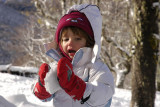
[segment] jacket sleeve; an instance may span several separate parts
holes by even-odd
[[[93,106],[97,106],[106,105],[108,102],[112,97],[114,93],[114,80],[112,74],[109,70],[110,69],[106,69],[106,67],[109,68],[106,66],[104,66],[100,69],[103,71],[99,71],[89,80],[90,81],[86,83],[86,89],[84,93],[84,97],[83,95],[84,98],[90,95],[90,97],[86,102],[88,105]],[[104,71],[105,70],[107,71]]]

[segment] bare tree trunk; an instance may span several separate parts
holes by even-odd
[[[62,0],[61,2],[62,10],[62,14],[63,16],[66,12],[66,0]]]
[[[78,4],[82,4],[82,0],[78,0],[77,3]]]
[[[100,0],[97,0],[97,4],[96,2],[97,6],[100,6]]]
[[[159,58],[157,70],[156,79],[156,84],[157,82],[156,86],[157,84],[157,90],[160,91],[160,58]]]
[[[154,34],[158,34],[158,25],[157,20],[158,12],[158,8],[153,7],[153,2],[158,2],[158,0],[133,0],[134,6],[134,23],[135,21],[134,29],[134,34],[132,35],[134,39],[133,38],[133,43],[135,47],[135,54],[133,57],[133,68],[132,88],[132,92],[131,107],[154,107],[155,93],[156,89],[155,84],[156,71],[158,58],[157,51],[158,53],[158,41],[154,36]]]

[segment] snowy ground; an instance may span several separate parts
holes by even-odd
[[[35,81],[35,79],[31,78],[24,77],[11,75],[9,74],[4,73],[0,73],[0,107],[52,107],[52,101],[50,102],[45,103],[40,101],[32,94],[31,89],[31,83],[32,85]],[[129,107],[130,100],[131,94],[132,93],[128,90],[120,89],[116,88],[116,90],[115,94],[113,98],[112,105],[112,107]],[[155,107],[159,107],[160,103],[160,92],[157,92],[156,95]]]

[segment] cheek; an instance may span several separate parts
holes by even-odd
[[[79,49],[85,47],[86,45],[86,43],[80,43],[76,45],[78,49],[79,47]]]
[[[66,49],[66,45],[63,43],[61,43],[61,46],[64,52]]]
[[[85,47],[86,45],[86,43],[84,43],[80,45],[82,46],[80,47]]]
[[[80,45],[83,47],[85,47],[87,43],[86,44],[86,40],[83,40],[82,44]]]

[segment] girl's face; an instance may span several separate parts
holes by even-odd
[[[62,32],[61,42],[61,46],[64,52],[65,52],[72,60],[74,56],[77,51],[81,48],[86,46],[86,40],[83,36],[79,35],[73,33],[71,29],[67,29],[67,32],[63,34]]]

